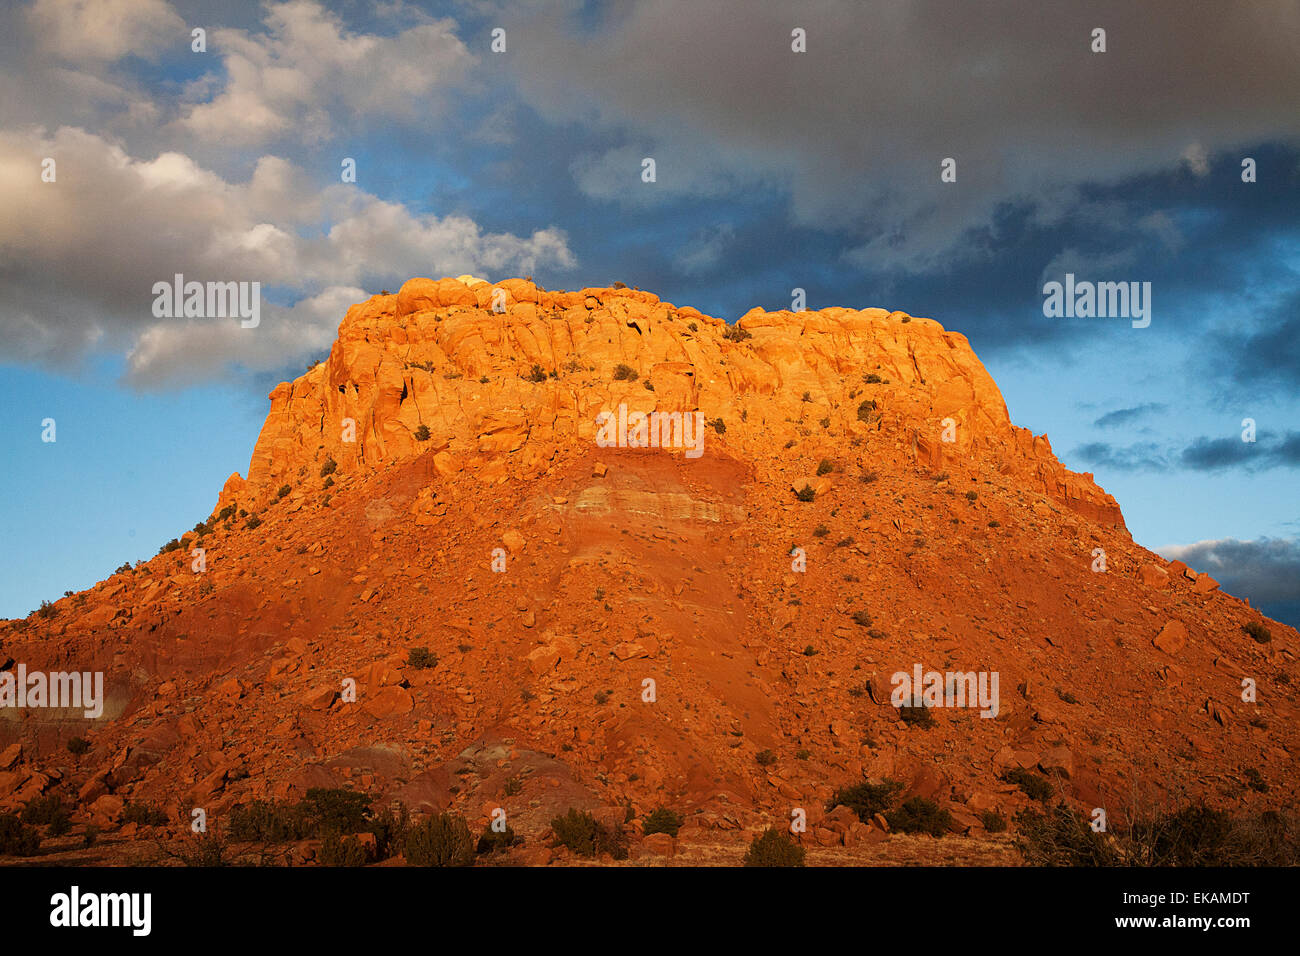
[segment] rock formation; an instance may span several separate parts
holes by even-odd
[[[1294,802],[1296,631],[1262,617],[1205,576],[1135,545],[1112,496],[1057,461],[1046,438],[1012,425],[1000,392],[963,337],[932,320],[879,309],[747,313],[733,325],[626,287],[548,292],[521,278],[492,283],[465,277],[414,280],[349,309],[328,359],[276,389],[246,477],[230,476],[210,516],[175,547],[25,620],[0,624],[0,652],[33,668],[103,670],[109,698],[100,720],[30,709],[0,724],[0,810],[44,793],[62,795],[83,819],[114,827],[129,802],[162,808],[178,841],[194,806],[217,819],[253,799],[301,797],[309,787],[353,787],[424,813],[452,808],[480,827],[499,806],[527,841],[520,862],[548,862],[547,821],[570,806],[616,815],[674,807],[688,822],[680,840],[788,823],[793,807],[807,811],[812,846],[887,848],[883,831],[824,808],[835,788],[886,777],[950,810],[956,831],[978,836],[986,809],[1011,814],[1031,801],[1005,774],[1015,767],[1041,773],[1078,807],[1119,806],[1138,790],[1253,806]],[[907,722],[890,702],[892,674],[923,669],[1000,674],[998,716],[938,708],[930,729]],[[703,451],[598,445],[599,415],[698,412],[707,424]],[[71,737],[88,738],[89,753],[69,754]],[[1243,702],[1243,678],[1258,685],[1258,700]],[[675,853],[660,837],[639,852]],[[1263,624],[1271,641],[1244,631]]]

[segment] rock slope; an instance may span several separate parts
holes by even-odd
[[[963,337],[931,320],[878,309],[748,313],[733,325],[626,287],[551,292],[519,278],[493,284],[466,277],[412,281],[349,309],[328,359],[276,389],[246,477],[230,476],[211,515],[173,549],[27,619],[0,624],[0,654],[33,668],[103,670],[109,697],[102,718],[31,708],[0,721],[0,810],[51,793],[76,806],[75,818],[112,828],[128,801],[162,807],[178,840],[194,806],[217,818],[257,797],[295,798],[314,786],[351,786],[424,812],[453,808],[480,825],[500,806],[527,840],[521,862],[547,863],[546,822],[570,805],[633,818],[669,805],[688,820],[681,837],[783,824],[801,807],[812,822],[804,840],[823,847],[874,844],[885,836],[824,809],[834,788],[886,776],[951,810],[958,832],[981,837],[983,810],[1011,814],[1030,800],[1003,777],[1014,767],[1042,772],[1079,808],[1192,797],[1235,808],[1294,803],[1296,631],[1262,617],[1207,577],[1134,544],[1113,497],[1056,461],[1047,439],[1012,425],[1000,392]],[[934,709],[932,728],[906,722],[890,701],[891,676],[922,669],[999,673],[999,715],[987,720],[971,709]],[[678,449],[601,446],[599,415],[698,412],[707,425],[699,458]],[[1242,628],[1263,622],[1273,639],[1261,644]],[[68,753],[72,736],[89,739],[88,753]],[[1242,700],[1243,678],[1259,688],[1255,702]]]

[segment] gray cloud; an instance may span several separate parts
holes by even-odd
[[[1300,539],[1265,539],[1244,541],[1234,539],[1206,540],[1184,545],[1172,545],[1156,549],[1164,557],[1183,561],[1196,570],[1210,574],[1231,593],[1249,597],[1255,604],[1286,603],[1300,601]]]
[[[287,135],[312,140],[327,138],[337,123],[365,115],[393,116],[409,120],[428,119],[438,98],[461,84],[475,61],[448,19],[420,23],[390,37],[348,32],[338,17],[311,0],[292,0],[286,3],[268,4],[262,33],[227,28],[213,31],[212,47],[220,57],[225,77],[213,99],[190,106],[180,123],[201,138],[253,145]]]
[[[1153,413],[1164,411],[1166,406],[1160,403],[1144,403],[1137,406],[1114,410],[1099,417],[1094,423],[1094,427],[1105,428],[1117,427],[1129,424]]]
[[[578,168],[579,185],[596,196],[629,204],[767,183],[789,190],[796,221],[847,228],[862,235],[848,260],[881,268],[930,268],[957,255],[979,255],[978,245],[960,242],[969,229],[987,223],[1001,204],[1028,199],[1043,222],[1057,221],[1077,204],[1079,187],[1186,165],[1200,171],[1206,156],[1263,138],[1300,138],[1293,91],[1300,86],[1300,14],[1291,0],[1271,0],[1249,5],[1186,4],[1172,0],[1074,5],[1043,3],[956,4],[927,0],[800,4],[655,0],[619,4],[594,27],[582,21],[587,8],[574,0],[560,16],[556,4],[503,5],[500,15],[522,37],[510,59],[522,96],[552,122],[584,122],[629,140]],[[632,156],[655,155],[662,169],[658,194],[642,189]],[[1089,31],[1100,23],[1108,30],[1109,53],[1089,52]],[[947,156],[958,160],[958,184],[940,184],[939,164]],[[795,25],[807,29],[808,53],[791,53],[790,32]],[[1250,63],[1250,69],[1204,69],[1207,55],[1222,63]]]
[[[1211,439],[1203,437],[1197,439],[1185,448],[1178,458],[1183,466],[1196,470],[1209,471],[1238,466],[1253,470],[1281,467],[1293,467],[1300,464],[1300,433],[1288,432],[1279,438],[1270,432],[1260,431],[1255,442],[1245,442],[1239,437]]]
[[[413,275],[532,273],[541,264],[566,269],[576,265],[563,231],[543,228],[527,236],[484,232],[470,217],[425,215],[344,184],[315,189],[301,169],[278,157],[263,156],[246,182],[231,182],[174,151],[146,160],[133,158],[120,147],[84,130],[65,128],[48,137],[41,130],[0,131],[0,253],[0,355],[52,363],[74,361],[94,346],[117,345],[130,351],[130,381],[140,385],[201,378],[228,362],[242,360],[263,369],[276,353],[289,363],[320,348],[320,319],[309,308],[284,310],[270,329],[220,331],[208,326],[152,316],[153,284],[179,273],[194,281],[256,281],[288,292],[291,299],[316,297],[336,289],[399,282]],[[55,158],[59,175],[54,183],[39,183],[40,159]],[[323,235],[316,224],[331,223]]]
[[[1150,470],[1163,471],[1169,469],[1169,463],[1165,452],[1155,443],[1139,443],[1127,446],[1117,446],[1102,442],[1086,443],[1073,450],[1070,457],[1077,460],[1090,467],[1105,467],[1127,471]]]

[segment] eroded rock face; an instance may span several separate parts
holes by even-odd
[[[1255,767],[1269,787],[1246,796],[1284,807],[1300,796],[1289,757],[1300,745],[1293,693],[1300,638],[1177,561],[1170,563],[1132,542],[1112,497],[1056,461],[1047,439],[1011,425],[1001,395],[962,337],[929,320],[879,310],[751,311],[734,326],[632,289],[549,292],[524,281],[463,278],[414,281],[349,309],[328,361],[277,389],[246,478],[230,476],[212,518],[170,550],[22,621],[0,622],[3,654],[34,668],[104,671],[106,699],[102,720],[32,710],[0,722],[0,812],[41,794],[64,797],[78,822],[115,827],[127,802],[158,805],[170,824],[131,831],[130,839],[187,838],[189,809],[200,804],[215,818],[255,799],[300,799],[308,788],[349,786],[425,813],[453,809],[480,831],[499,807],[528,842],[517,862],[565,860],[546,840],[549,820],[572,806],[620,820],[670,806],[687,821],[675,843],[659,837],[635,848],[639,856],[688,855],[699,836],[788,824],[793,806],[808,810],[807,847],[889,853],[888,821],[822,809],[837,788],[886,777],[950,810],[957,833],[980,833],[986,810],[1010,817],[1032,800],[1003,778],[1011,770],[1038,772],[1078,808],[1124,806],[1132,786],[1221,800],[1224,767]],[[1000,674],[997,717],[940,709],[930,729],[909,724],[891,702],[891,680],[916,668]],[[599,444],[604,411],[626,432],[636,412],[705,422],[701,451]],[[1241,676],[1259,683],[1258,703],[1240,700]],[[72,735],[89,740],[86,753],[69,753]]]
[[[368,472],[434,450],[447,450],[449,461],[508,451],[507,475],[533,477],[554,457],[555,445],[595,439],[599,412],[626,404],[633,412],[697,412],[725,423],[729,444],[763,465],[780,469],[785,442],[806,438],[841,449],[853,437],[865,439],[866,454],[896,453],[935,472],[985,462],[1090,519],[1122,527],[1120,508],[1088,475],[1069,472],[1057,461],[1047,440],[1011,425],[1004,399],[962,334],[946,331],[936,321],[878,309],[831,308],[803,313],[750,311],[733,326],[635,289],[602,289],[552,293],[518,278],[494,284],[465,276],[460,279],[411,279],[394,295],[376,296],[349,309],[327,362],[271,392],[271,410],[254,452],[246,484],[232,480],[218,502],[256,510],[284,484],[318,471],[331,459],[342,472]],[[620,365],[636,373],[621,377]]]

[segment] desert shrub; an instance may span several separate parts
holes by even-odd
[[[232,504],[224,507],[219,511],[216,517],[216,521],[225,521],[234,517],[236,513],[236,506]]]
[[[869,373],[862,378],[865,384],[878,384],[882,382],[882,378],[878,375],[874,373]]]
[[[159,548],[158,555],[162,555],[181,548],[182,547],[181,542],[177,539],[174,538]]]
[[[682,825],[683,821],[680,815],[668,808],[659,808],[648,815],[643,823],[642,830],[643,834],[647,835],[655,833],[666,833],[675,838]]]
[[[319,476],[323,478],[333,474],[337,469],[337,464],[332,457],[328,457],[320,469]]]
[[[352,834],[366,830],[372,799],[369,795],[344,788],[309,788],[298,809],[310,833],[336,832],[342,834]]]
[[[1266,626],[1259,622],[1252,621],[1242,626],[1242,630],[1255,641],[1262,644],[1271,642],[1271,632]]]
[[[368,830],[375,835],[375,858],[380,860],[385,859],[402,849],[410,829],[410,814],[405,804],[399,802],[386,808],[375,817]]]
[[[829,533],[829,528],[823,524],[819,524],[812,532],[815,537],[826,537]]]
[[[431,433],[427,425],[422,423],[416,430],[414,433],[415,440],[422,442],[428,441],[431,437]]]
[[[594,857],[601,853],[608,853],[616,859],[626,858],[627,850],[621,830],[603,825],[589,813],[570,808],[566,814],[552,819],[551,828],[559,842],[572,852],[585,857]]]
[[[68,740],[66,745],[69,752],[75,755],[82,755],[88,752],[91,748],[91,743],[83,738],[74,736]]]
[[[22,823],[48,826],[48,836],[60,836],[70,831],[71,823],[69,812],[59,797],[51,795],[44,797],[35,797],[26,804],[19,817]]]
[[[277,491],[277,498],[282,499],[291,493],[292,489],[291,485],[287,484],[283,484]]]
[[[455,867],[472,866],[474,861],[476,842],[464,819],[448,812],[427,819],[410,829],[405,839],[405,854],[408,862],[416,866]]]
[[[1002,774],[1002,779],[1019,787],[1021,791],[1034,800],[1045,801],[1051,797],[1053,790],[1049,781],[1041,774],[1021,768],[1013,768]]]
[[[489,824],[478,837],[476,848],[477,855],[491,854],[504,850],[516,844],[517,838],[512,828],[508,826],[502,831],[495,831]]]
[[[871,421],[871,413],[876,410],[877,405],[875,401],[867,399],[860,403],[857,410],[857,417],[860,421],[867,422]]]
[[[245,529],[251,530],[260,526],[263,520],[256,514],[252,514],[247,520],[244,525]]]
[[[1094,832],[1087,818],[1062,804],[1042,812],[1024,809],[1015,816],[1019,834],[1014,845],[1029,864],[1037,866],[1111,866],[1120,863],[1119,856],[1104,834]]]
[[[120,574],[132,571],[131,563],[127,562],[119,566],[114,572],[114,574]]]
[[[743,865],[747,867],[797,867],[804,866],[805,849],[797,845],[782,831],[773,827],[754,838],[745,855]]]
[[[872,483],[878,479],[878,473],[874,471],[870,471],[860,475],[858,480],[862,483]]]
[[[237,842],[251,842],[284,843],[307,837],[307,825],[297,807],[280,801],[254,800],[247,805],[236,807],[231,811],[229,819],[229,836]]]
[[[97,841],[99,833],[99,828],[92,824],[86,826],[83,833],[83,847],[86,848],[92,847]]]
[[[687,324],[688,329],[692,332],[698,332],[698,326],[696,322],[692,321]]]
[[[865,823],[869,822],[876,813],[884,813],[891,808],[896,797],[904,786],[900,781],[886,779],[877,784],[866,782],[836,791],[828,803],[828,810],[841,805],[853,810],[860,820]]]
[[[756,754],[756,762],[761,766],[765,767],[773,765],[777,762],[777,756],[771,749],[764,749]]]
[[[978,492],[972,490],[965,493],[965,498],[969,501],[973,502],[979,498]]]
[[[322,836],[322,842],[317,854],[318,861],[324,866],[341,867],[358,867],[366,865],[369,861],[367,850],[356,836],[346,836],[334,831],[326,831]]]
[[[833,463],[828,459],[822,459],[817,467],[816,474],[820,476],[827,474],[833,471],[834,467]]]
[[[29,856],[34,855],[39,849],[40,837],[34,829],[23,824],[15,814],[11,813],[0,814],[0,855]]]
[[[617,381],[634,381],[639,377],[639,373],[631,367],[623,363],[619,363],[615,368],[613,378]]]
[[[413,647],[408,650],[408,657],[407,661],[408,665],[416,669],[427,669],[435,667],[439,660],[436,654],[432,652],[426,647],[421,646],[419,647]]]
[[[723,338],[732,342],[740,342],[752,338],[752,334],[736,325],[730,325],[723,331]]]
[[[796,492],[797,499],[802,502],[810,502],[814,500],[816,496],[816,491],[812,488],[810,484],[806,484]]]
[[[123,808],[119,820],[124,825],[133,823],[143,826],[164,826],[168,821],[166,814],[155,806],[145,803],[126,803]]]
[[[998,833],[1006,831],[1007,827],[1007,821],[1000,813],[994,810],[986,810],[980,816],[981,824],[988,833]]]
[[[1189,805],[1171,813],[1161,814],[1149,820],[1139,819],[1132,823],[1128,836],[1139,852],[1141,865],[1198,866],[1230,866],[1234,857],[1233,837],[1234,821],[1228,813],[1199,805]]]
[[[915,795],[906,801],[896,809],[885,814],[886,820],[892,830],[904,833],[925,833],[935,837],[940,837],[947,833],[952,820],[951,814],[946,810],[942,810],[935,802]]]
[[[712,428],[719,434],[724,434],[727,430],[726,425],[723,419],[719,417],[711,420],[707,422],[707,426]]]
[[[529,374],[525,377],[529,382],[540,383],[546,381],[547,375],[545,370],[538,364],[533,364]],[[627,368],[627,366],[619,366],[622,368]],[[616,378],[618,377],[616,370]]]
[[[1042,812],[1027,810],[1016,816],[1019,833],[1015,846],[1030,865],[1097,866],[1296,866],[1300,861],[1300,817],[1272,810],[1238,817],[1194,803],[1173,811],[1139,812],[1134,819],[1113,826],[1110,835],[1093,832],[1088,816],[1061,803]]]
[[[1265,793],[1269,791],[1269,785],[1256,767],[1246,767],[1243,772],[1247,786],[1256,792]],[[1266,729],[1266,723],[1263,728]]]
[[[173,851],[173,855],[186,867],[212,868],[230,866],[231,862],[226,855],[229,848],[227,839],[214,829],[183,840],[177,850]]]
[[[871,627],[874,622],[869,612],[865,610],[858,610],[853,613],[852,618],[855,623],[863,627]]]

